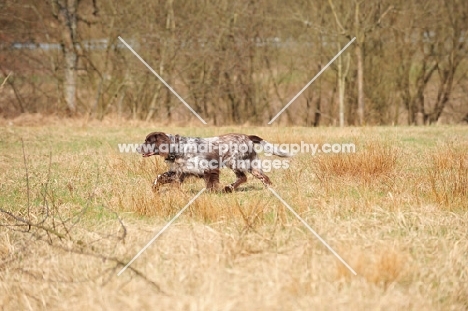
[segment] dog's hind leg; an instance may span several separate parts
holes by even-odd
[[[241,185],[241,184],[246,182],[247,181],[247,177],[243,171],[241,170],[235,169],[233,170],[235,173],[237,178],[235,182],[225,187],[224,190],[226,192],[232,192]]]

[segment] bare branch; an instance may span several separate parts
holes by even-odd
[[[338,17],[338,15],[335,8],[333,3],[332,0],[328,0],[329,3],[333,14],[335,18],[336,23],[340,29],[341,30],[341,34],[346,34],[347,31],[345,29],[341,23]]]
[[[7,81],[11,74],[11,73],[12,72],[8,73],[7,77],[5,78],[0,86],[0,91],[1,91],[4,85]]]

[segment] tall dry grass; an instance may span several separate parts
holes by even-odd
[[[445,146],[440,150],[430,155],[430,166],[428,170],[428,177],[431,188],[431,195],[438,205],[442,206],[449,209],[453,208],[464,207],[468,206],[468,154],[466,149],[458,149],[449,146]]]
[[[231,194],[203,193],[176,222],[136,260],[119,278],[116,274],[204,185],[202,180],[192,179],[179,186],[166,186],[156,193],[151,192],[151,181],[167,167],[161,159],[117,153],[116,143],[140,141],[148,131],[159,129],[143,123],[129,127],[104,125],[31,127],[0,127],[0,209],[9,213],[0,212],[0,305],[6,310],[104,309],[245,310],[328,310],[387,309],[462,310],[468,308],[468,273],[466,227],[468,220],[466,201],[466,145],[461,144],[454,148],[444,147],[455,138],[466,141],[467,135],[465,128],[320,129],[292,128],[165,128],[165,132],[206,136],[229,132],[256,134],[273,142],[356,142],[357,154],[315,156],[301,153],[292,159],[289,170],[268,172],[276,191],[359,273],[355,277],[253,177],[237,192]],[[222,183],[230,183],[236,177],[226,169],[222,174]],[[26,162],[22,157],[21,138],[24,142]],[[31,220],[31,229],[20,220]],[[47,220],[38,226],[47,214]]]
[[[396,147],[380,142],[375,141],[359,146],[360,150],[355,153],[351,153],[327,154],[316,157],[315,161],[314,172],[321,182],[326,182],[336,180],[336,178],[349,178],[369,185],[369,184],[377,179],[388,177],[395,174],[397,167],[398,151]]]

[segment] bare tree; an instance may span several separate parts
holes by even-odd
[[[339,55],[341,56],[337,59],[337,73],[339,105],[339,123],[340,127],[345,127],[345,120],[344,116],[345,110],[345,98],[346,78],[348,74],[350,66],[350,57],[348,53],[346,55],[345,65],[343,65],[343,56]],[[341,50],[341,44],[337,43],[338,50]]]
[[[437,122],[451,110],[454,114],[452,120],[460,120],[466,112],[458,95],[463,93],[468,76],[462,70],[467,59],[466,42],[467,4],[460,0],[445,2],[441,0],[420,1],[382,0],[377,2],[335,0],[253,1],[204,1],[198,2],[165,0],[143,1],[126,0],[119,2],[88,0],[6,1],[0,3],[0,69],[3,75],[14,72],[4,86],[0,100],[0,115],[13,115],[26,112],[82,114],[100,119],[109,114],[117,113],[124,117],[148,120],[185,121],[193,116],[174,97],[118,40],[118,36],[125,38],[134,48],[196,111],[215,124],[238,123],[263,123],[272,117],[323,65],[346,42],[356,37],[350,51],[344,54],[315,83],[287,110],[279,122],[318,126],[337,123],[354,125],[398,123],[399,119],[407,116],[409,124],[425,124]]]
[[[65,61],[64,76],[63,88],[65,101],[70,114],[72,115],[76,113],[76,71],[78,55],[75,44],[77,40],[77,18],[78,0],[54,0],[52,2],[54,15],[60,23],[61,27],[61,41],[63,53]]]
[[[443,22],[439,24],[434,31],[437,37],[436,51],[437,67],[437,71],[439,78],[437,96],[433,105],[432,111],[424,114],[425,123],[434,123],[438,121],[446,105],[450,99],[453,89],[457,70],[461,64],[462,60],[466,59],[468,52],[468,39],[466,33],[466,26],[468,23],[468,4],[464,1],[440,1],[440,18]]]

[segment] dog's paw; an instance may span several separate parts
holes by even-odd
[[[153,192],[157,192],[159,189],[160,184],[158,182],[159,175],[158,178],[155,179],[152,185],[152,190]]]
[[[234,187],[231,185],[227,185],[229,186],[225,186],[223,189],[223,192],[227,193],[231,193],[234,192]]]

